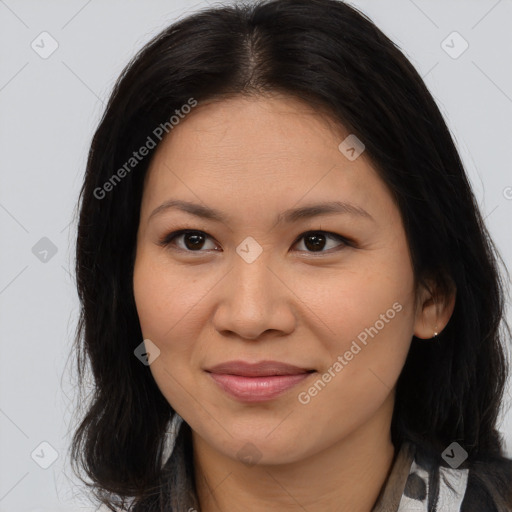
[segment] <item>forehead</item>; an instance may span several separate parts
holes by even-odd
[[[242,157],[256,157],[260,158],[285,156],[289,158],[294,154],[298,157],[321,157],[332,148],[332,143],[344,138],[348,133],[342,125],[334,123],[326,114],[295,98],[281,95],[274,95],[267,97],[254,96],[246,97],[237,96],[225,99],[216,99],[201,103],[176,126],[163,141],[158,152],[171,153],[176,147],[189,150],[188,158],[209,158],[222,157],[225,153],[236,154]],[[194,150],[206,146],[211,150],[206,154]]]
[[[351,134],[340,124],[336,124],[325,114],[294,98],[283,96],[269,97],[238,97],[201,103],[189,114],[183,118],[161,142],[153,158],[146,177],[145,192],[146,201],[153,203],[181,193],[194,200],[206,198],[227,207],[226,201],[240,203],[258,200],[262,204],[270,208],[282,203],[285,196],[289,196],[292,202],[322,198],[327,194],[334,200],[343,195],[365,202],[376,199],[379,194],[390,195],[364,152],[352,162],[340,151],[339,144]]]

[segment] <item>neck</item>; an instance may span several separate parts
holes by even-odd
[[[202,512],[211,512],[247,510],[254,512],[265,512],[269,510],[296,512],[304,510],[330,512],[371,512],[391,469],[395,453],[395,449],[391,441],[390,428],[392,405],[386,403],[371,419],[350,434],[327,448],[297,462],[280,465],[260,465],[248,466],[219,452],[192,431],[196,488]],[[383,429],[383,417],[388,425]]]

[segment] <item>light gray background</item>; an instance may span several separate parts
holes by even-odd
[[[3,242],[0,257],[1,372],[0,405],[0,512],[93,510],[71,474],[66,458],[70,440],[69,421],[73,412],[74,383],[69,375],[74,362],[65,365],[75,328],[78,307],[73,276],[73,256],[76,225],[72,215],[83,175],[89,143],[113,84],[125,64],[145,42],[179,16],[207,4],[183,1],[40,1],[0,0],[0,223]],[[508,266],[512,269],[512,246],[509,227],[512,214],[512,71],[512,5],[510,1],[456,1],[396,0],[383,2],[353,1],[403,50],[422,75],[438,103],[455,138],[489,228]],[[53,54],[44,60],[30,46],[43,30],[48,32],[60,45]],[[469,48],[455,60],[440,45],[455,30],[469,43]],[[42,237],[50,238],[58,252],[43,263],[31,250]],[[47,459],[50,450],[39,443],[48,442],[60,455],[48,469],[43,469],[30,457],[34,450]],[[507,413],[501,427],[507,441],[508,454],[512,457],[512,412]],[[460,41],[447,39],[452,52],[461,48]],[[510,385],[506,400],[512,399]]]

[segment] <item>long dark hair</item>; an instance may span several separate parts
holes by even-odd
[[[356,8],[335,0],[273,0],[204,9],[175,23],[151,40],[128,64],[117,81],[91,145],[81,194],[76,254],[77,285],[81,308],[75,343],[79,383],[84,390],[88,365],[94,378],[91,396],[73,438],[71,454],[74,472],[85,470],[97,498],[112,507],[115,497],[132,497],[138,504],[163,492],[161,459],[166,426],[175,413],[157,387],[148,367],[134,357],[134,350],[143,340],[134,301],[132,277],[143,180],[152,155],[140,160],[117,180],[112,178],[134,154],[170,116],[193,98],[199,104],[206,99],[279,92],[296,97],[320,110],[364,142],[367,154],[398,203],[410,249],[416,282],[435,282],[440,299],[456,285],[456,303],[450,322],[434,342],[415,339],[397,384],[395,409],[391,429],[395,447],[407,440],[416,444],[418,456],[434,466],[446,464],[440,454],[455,440],[467,451],[471,493],[484,504],[490,499],[509,505],[512,474],[496,424],[507,376],[504,342],[511,338],[504,316],[504,290],[497,263],[501,261],[484,224],[461,161],[445,121],[418,73],[397,46]]]

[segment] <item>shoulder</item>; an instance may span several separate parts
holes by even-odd
[[[469,475],[469,469],[455,469],[438,466],[437,471],[421,466],[414,460],[411,465],[404,489],[398,512],[404,512],[412,510],[425,511],[431,510],[429,504],[437,498],[437,510],[460,510],[468,487]]]
[[[434,456],[430,455],[419,447],[414,446],[411,451],[414,455],[405,479],[405,484],[398,512],[414,510],[423,511],[432,510],[434,506],[439,510],[454,510],[462,512],[512,512],[512,460],[497,454],[487,456],[479,460],[468,461],[459,467],[455,468],[439,464]]]

